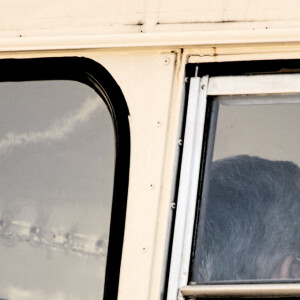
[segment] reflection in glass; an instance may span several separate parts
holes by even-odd
[[[72,299],[102,299],[104,280],[112,198],[115,160],[115,140],[114,129],[111,117],[102,99],[89,87],[80,83],[71,81],[42,81],[38,82],[0,83],[0,179],[0,298],[21,300],[26,299],[55,299],[59,300]]]
[[[199,283],[210,282],[223,282],[272,281],[276,280],[291,281],[300,280],[300,237],[298,233],[300,210],[300,182],[299,153],[300,139],[298,122],[300,115],[300,104],[294,103],[284,104],[284,101],[296,96],[240,97],[217,97],[212,102],[210,129],[199,216],[190,281]],[[270,103],[273,97],[277,100]]]

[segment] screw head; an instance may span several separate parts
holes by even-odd
[[[170,58],[166,57],[164,59],[164,64],[167,65],[170,63]]]

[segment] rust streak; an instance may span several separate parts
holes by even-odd
[[[178,85],[180,78],[180,72],[182,67],[183,53],[183,48],[181,48],[177,55],[175,62],[175,65],[178,61],[179,66],[177,70],[176,75],[177,85]]]

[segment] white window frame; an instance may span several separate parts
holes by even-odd
[[[174,234],[172,249],[169,280],[168,285],[167,300],[182,300],[186,297],[190,299],[209,297],[215,297],[246,296],[250,297],[277,296],[300,296],[300,283],[266,284],[245,284],[223,285],[188,285],[188,279],[194,224],[200,168],[207,101],[207,96],[258,95],[287,94],[300,94],[300,74],[283,74],[261,75],[239,76],[221,76],[209,77],[208,75],[201,77],[197,77],[197,66],[195,77],[190,78],[190,85],[187,110],[183,150],[179,186]],[[290,100],[279,99],[269,102],[269,104],[280,103],[300,103],[300,100],[294,98]],[[262,100],[257,100],[254,104],[267,104]],[[251,104],[251,100],[248,101],[247,105]]]

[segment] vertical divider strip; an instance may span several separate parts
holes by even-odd
[[[174,234],[172,249],[170,272],[167,297],[167,300],[173,300],[177,299],[179,287],[187,285],[188,278],[192,239],[196,205],[200,166],[205,119],[206,111],[207,97],[208,75],[201,77],[191,77],[190,82],[188,104],[184,140],[182,162],[179,185]],[[182,297],[179,294],[179,299]]]

